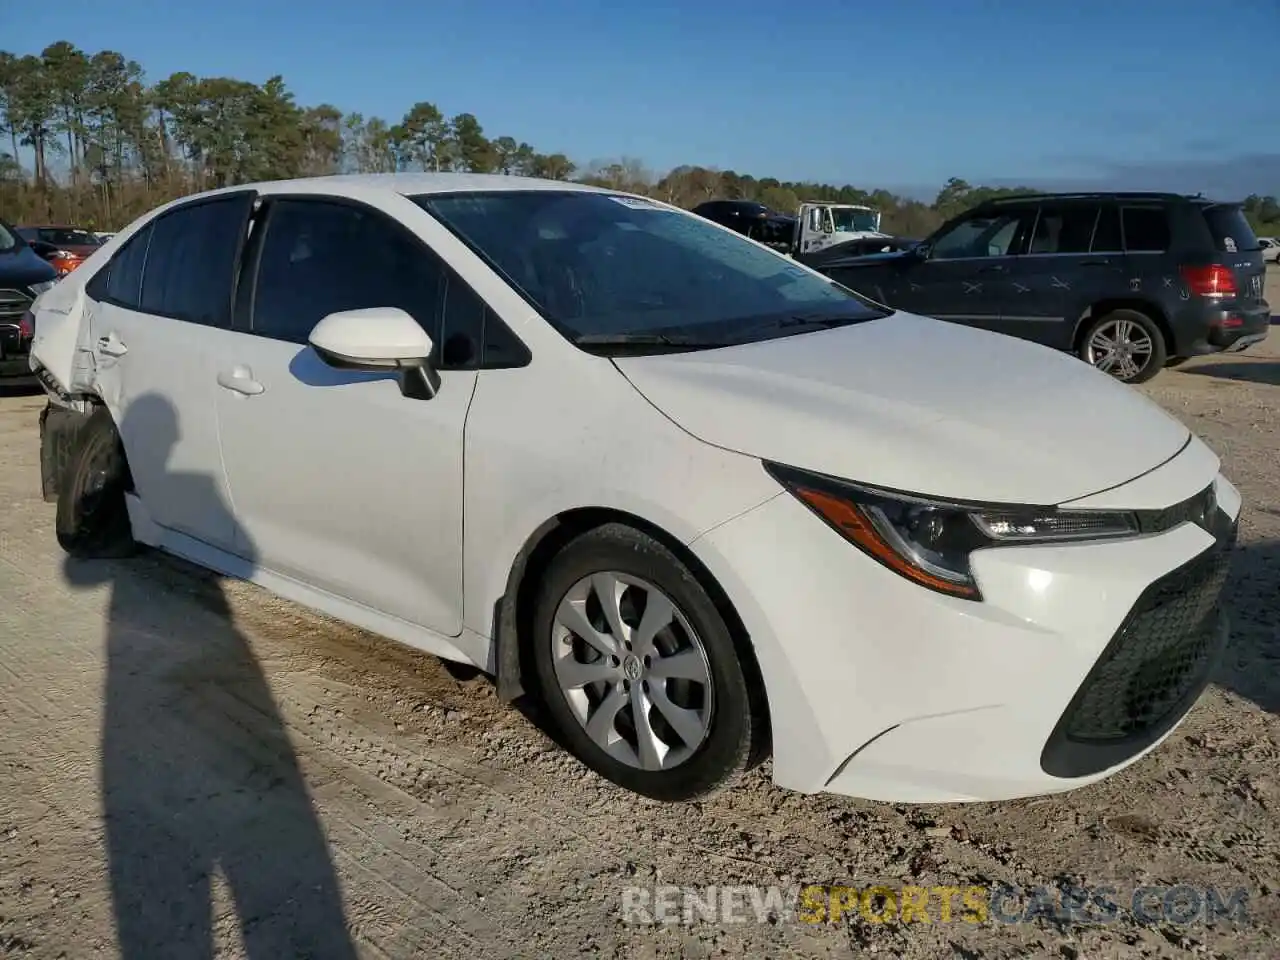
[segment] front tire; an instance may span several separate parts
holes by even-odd
[[[125,497],[130,485],[130,476],[123,446],[109,410],[99,406],[78,431],[64,472],[59,483],[55,527],[59,545],[71,556],[83,559],[121,558],[134,554],[138,548],[132,534]]]
[[[1079,357],[1087,363],[1125,383],[1136,384],[1147,382],[1162,370],[1168,357],[1168,348],[1163,333],[1151,318],[1136,310],[1118,309],[1110,312],[1095,320],[1086,330],[1079,347]]]
[[[767,730],[730,629],[710,596],[683,562],[654,538],[623,524],[611,523],[587,532],[564,547],[547,568],[536,603],[533,631],[533,660],[543,701],[566,745],[587,766],[610,781],[642,795],[662,801],[688,801],[712,792],[752,764]]]

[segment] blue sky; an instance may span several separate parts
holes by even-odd
[[[301,104],[330,102],[342,109],[397,119],[416,100],[431,100],[447,113],[473,112],[490,135],[510,134],[548,152],[563,151],[579,163],[631,155],[660,171],[683,161],[784,179],[811,179],[929,194],[950,175],[985,183],[1014,181],[1056,187],[1084,185],[1181,189],[1233,195],[1280,190],[1280,0],[991,0],[806,0],[662,0],[614,5],[577,0],[213,0],[84,0],[54,4],[2,4],[0,47],[30,54],[61,38],[90,50],[113,48],[140,62],[153,80],[178,70],[261,81],[281,72]]]

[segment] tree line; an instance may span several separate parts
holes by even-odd
[[[13,222],[56,222],[103,230],[118,229],[137,216],[172,198],[207,189],[254,181],[350,172],[439,171],[497,172],[585,182],[645,194],[689,208],[712,198],[754,199],[780,211],[793,212],[803,199],[869,204],[882,211],[884,230],[921,238],[950,217],[987,198],[1028,190],[975,186],[952,177],[930,204],[881,190],[812,182],[793,182],[688,164],[659,174],[632,157],[579,165],[561,152],[547,153],[509,135],[490,137],[474,114],[449,115],[433,102],[416,102],[396,123],[329,105],[300,106],[279,74],[260,84],[228,77],[199,77],[184,71],[150,82],[140,64],[115,51],[87,52],[61,40],[32,56],[0,51],[0,218]],[[1273,196],[1248,198],[1246,212],[1261,233],[1280,233],[1280,206]],[[29,167],[20,163],[20,147],[28,147]]]

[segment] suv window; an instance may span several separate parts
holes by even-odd
[[[164,213],[155,221],[142,283],[140,307],[143,312],[205,325],[230,327],[231,300],[236,266],[246,225],[248,195],[240,194],[214,200],[202,200]]]
[[[1163,252],[1168,250],[1171,240],[1171,233],[1166,210],[1162,207],[1124,207],[1121,211],[1124,244],[1126,252]]]
[[[1020,224],[1035,213],[1019,209],[993,213],[985,213],[969,217],[941,233],[931,241],[930,255],[932,259],[957,259],[1008,255],[1012,249]]]
[[[1123,250],[1124,246],[1122,237],[1119,210],[1113,203],[1104,203],[1101,207],[1095,228],[1090,249],[1094,253],[1115,253]]]
[[[1217,249],[1224,252],[1258,251],[1262,246],[1240,207],[1229,205],[1214,205],[1204,208],[1203,212]]]
[[[1028,251],[1032,254],[1083,254],[1089,252],[1092,237],[1100,209],[1097,204],[1042,205]]]
[[[253,333],[295,343],[305,343],[312,329],[326,314],[381,305],[401,308],[415,318],[433,340],[433,361],[445,369],[519,365],[529,359],[527,349],[487,307],[477,294],[407,229],[375,211],[349,204],[310,199],[273,201],[265,229],[252,310]]]
[[[129,309],[139,310],[139,297],[143,268],[147,257],[152,225],[148,224],[126,242],[102,271],[97,274],[86,288],[86,293],[95,299],[106,300]]]

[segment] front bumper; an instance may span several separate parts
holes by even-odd
[[[17,324],[0,323],[0,378],[19,378],[28,379],[32,377],[29,354],[30,340],[22,337],[20,329]]]
[[[1226,632],[1221,620],[1194,622],[1196,612],[1159,605],[1154,617],[1143,615],[1143,605],[1187,565],[1198,571],[1215,549],[1225,553],[1241,509],[1239,494],[1217,471],[1217,460],[1198,442],[1171,462],[1134,482],[1132,508],[1173,505],[1214,482],[1222,516],[1218,536],[1189,521],[1162,533],[1106,543],[1004,547],[974,554],[974,570],[985,600],[979,603],[941,596],[914,585],[859,553],[786,493],[695,540],[694,547],[731,596],[753,642],[766,684],[773,727],[774,779],[781,786],[805,792],[824,791],[890,802],[985,801],[1064,791],[1094,782],[1133,762],[1169,735],[1202,690]],[[1212,563],[1212,574],[1195,595],[1215,617],[1223,572]],[[1127,484],[1105,494],[1111,504],[1124,504]]]

